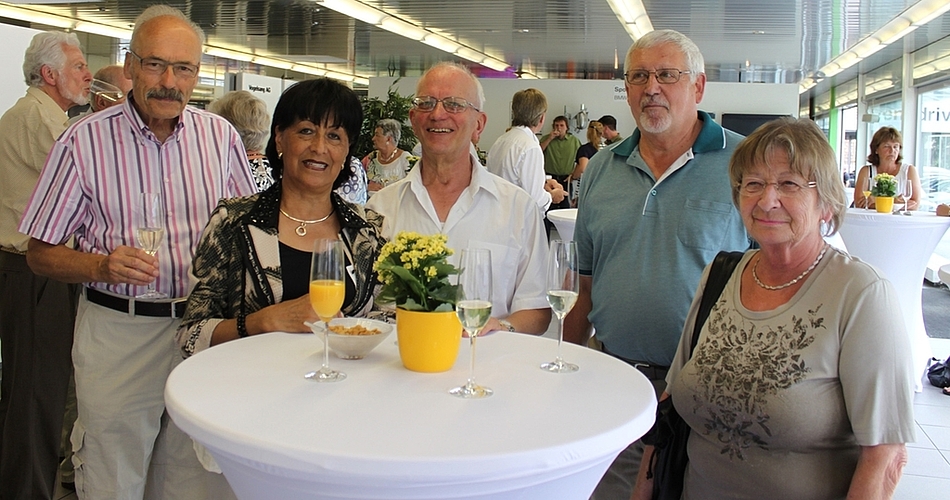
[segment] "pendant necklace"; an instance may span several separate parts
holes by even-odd
[[[808,275],[820,262],[827,250],[828,246],[827,243],[818,255],[815,261],[802,273],[790,281],[781,285],[773,286],[764,284],[757,275],[757,268],[758,264],[761,260],[761,258],[757,259],[752,268],[752,275],[757,285],[765,289],[774,291],[784,289],[797,283]]]
[[[383,163],[390,163],[395,157],[399,147],[395,147],[392,152],[387,159],[383,160],[382,159]]]
[[[306,236],[307,232],[306,225],[321,223],[328,219],[335,211],[334,207],[329,214],[321,218],[313,220],[305,220],[296,218],[290,215],[282,209],[279,209],[280,213],[292,221],[299,223],[299,226],[295,228],[295,232],[298,236],[302,237]]]

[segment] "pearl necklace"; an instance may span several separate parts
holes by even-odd
[[[382,159],[382,158],[378,153],[378,158],[384,163],[390,163],[395,157],[399,149],[398,150],[398,147],[394,148],[392,152],[387,159]]]
[[[819,263],[827,251],[828,246],[826,243],[822,250],[818,255],[815,261],[803,272],[801,274],[790,281],[781,285],[773,286],[764,284],[757,275],[757,268],[758,264],[761,260],[761,258],[757,259],[752,268],[752,275],[757,285],[765,289],[774,291],[783,289],[791,286],[797,283],[808,275]]]
[[[295,230],[295,232],[298,236],[303,237],[307,234],[306,226],[310,224],[315,224],[325,222],[335,211],[334,207],[329,214],[321,218],[313,220],[305,220],[296,218],[290,215],[282,209],[278,209],[280,213],[289,219],[300,224]]]

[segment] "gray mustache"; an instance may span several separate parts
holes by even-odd
[[[183,94],[179,91],[175,89],[157,89],[147,91],[146,98],[173,99],[182,102],[183,100]]]

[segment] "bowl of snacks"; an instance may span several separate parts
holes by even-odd
[[[392,325],[380,321],[362,318],[337,318],[329,321],[328,342],[331,350],[338,358],[354,360],[363,358],[384,340],[394,329]]]

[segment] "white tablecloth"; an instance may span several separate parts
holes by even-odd
[[[911,216],[884,214],[862,209],[850,208],[840,231],[849,253],[879,268],[894,285],[897,290],[907,330],[912,342],[914,359],[918,369],[915,374],[918,390],[921,389],[921,377],[931,356],[931,348],[923,320],[921,300],[921,289],[928,260],[942,237],[950,225],[950,217],[937,217],[934,213],[916,212]]]
[[[624,363],[593,350],[565,343],[562,357],[581,366],[577,373],[555,374],[542,371],[537,365],[554,358],[556,341],[521,334],[499,333],[478,339],[476,379],[496,392],[485,400],[463,400],[447,395],[447,389],[464,383],[468,375],[469,343],[465,339],[454,369],[440,374],[415,373],[402,368],[394,341],[387,339],[363,360],[347,361],[331,357],[331,366],[347,372],[347,379],[337,383],[317,383],[303,379],[303,374],[320,366],[323,346],[316,336],[273,333],[235,341],[206,350],[183,362],[168,378],[165,395],[168,411],[178,426],[211,451],[240,499],[394,499],[398,498],[535,499],[586,499],[618,452],[652,427],[656,404],[651,384],[639,372]]]
[[[559,235],[563,241],[569,241],[573,240],[573,236],[577,213],[577,208],[571,208],[567,209],[557,209],[548,211],[546,216],[555,226]]]

